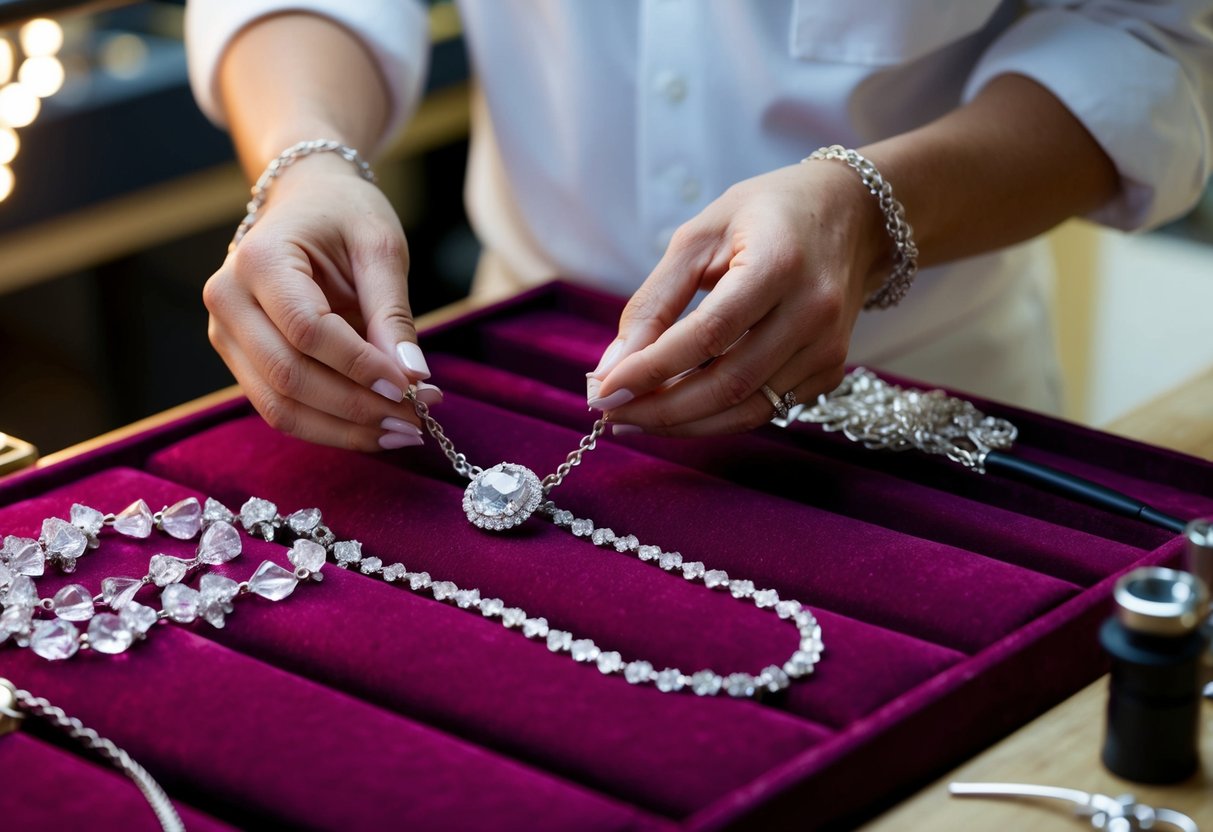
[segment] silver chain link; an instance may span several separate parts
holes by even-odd
[[[79,719],[68,716],[64,710],[52,704],[44,698],[34,696],[27,691],[17,688],[7,680],[0,678],[0,685],[11,697],[22,711],[40,717],[89,749],[97,753],[125,774],[138,788],[155,814],[164,832],[185,832],[185,826],[167,794],[151,775],[126,752],[110,740],[100,736],[96,731],[83,725]]]
[[[439,422],[430,414],[428,405],[417,398],[415,387],[410,386],[405,397],[412,402],[418,415],[458,474],[469,479],[473,479],[483,472],[483,468],[470,463],[464,454],[456,451],[453,442],[448,438]],[[541,484],[545,495],[560,485],[569,472],[580,463],[585,453],[595,448],[597,440],[604,433],[607,422],[605,418],[599,418],[593,425],[591,431],[581,438],[578,445],[557,468],[555,472],[544,477]]]

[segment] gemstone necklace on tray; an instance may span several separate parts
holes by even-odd
[[[43,521],[40,539],[6,536],[0,554],[0,644],[9,641],[48,660],[67,660],[82,649],[109,654],[124,652],[163,619],[187,625],[200,618],[221,629],[236,599],[253,594],[275,602],[289,596],[300,582],[319,581],[326,561],[417,590],[492,620],[580,663],[593,664],[603,675],[622,675],[631,685],[650,684],[663,694],[687,690],[704,697],[723,693],[743,699],[780,691],[812,672],[823,650],[820,627],[815,617],[796,600],[781,600],[775,590],[755,588],[754,584],[657,546],[641,544],[634,534],[620,534],[557,507],[547,497],[594,446],[606,426],[601,418],[555,471],[542,480],[526,467],[505,461],[487,469],[472,465],[455,447],[412,388],[407,396],[457,473],[471,480],[463,495],[463,508],[470,523],[487,531],[508,531],[536,513],[598,546],[633,555],[655,566],[770,611],[798,628],[798,646],[782,665],[771,665],[754,674],[739,671],[724,675],[707,668],[689,674],[677,668],[657,669],[643,658],[626,661],[619,652],[601,649],[592,639],[578,637],[497,598],[482,598],[479,589],[462,587],[363,553],[358,540],[338,540],[314,508],[282,516],[273,502],[251,497],[236,515],[214,499],[188,498],[153,514],[142,499],[115,515],[77,504],[72,506],[69,521],[53,517]],[[182,541],[200,536],[195,556],[191,560],[155,553],[142,577],[114,576],[105,578],[97,595],[81,584],[68,584],[49,598],[40,598],[34,579],[43,575],[48,563],[69,574],[107,527],[130,538],[148,538],[154,529]],[[287,556],[294,572],[265,560],[244,583],[209,571],[194,590],[183,581],[197,568],[230,562],[241,553],[241,537],[233,524],[238,520],[247,532],[270,541],[286,537],[291,544]],[[160,589],[160,610],[135,600],[149,585]],[[97,605],[109,607],[112,612],[97,612]]]

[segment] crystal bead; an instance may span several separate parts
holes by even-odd
[[[682,555],[678,552],[663,552],[659,558],[658,563],[661,569],[669,571],[681,567],[682,561]]]
[[[323,546],[310,540],[300,539],[294,542],[287,555],[289,562],[297,568],[301,568],[313,573],[321,571],[326,562],[327,553]]]
[[[201,537],[197,551],[197,556],[200,562],[211,565],[216,565],[228,562],[240,555],[242,550],[242,542],[238,531],[229,522],[218,520],[209,525]]]
[[[599,654],[596,661],[598,669],[602,674],[607,675],[615,673],[622,669],[623,665],[621,654],[616,651],[606,651]]]
[[[559,527],[568,527],[573,521],[575,519],[573,514],[566,510],[558,510],[552,514],[552,522]]]
[[[41,540],[45,548],[47,557],[59,562],[64,572],[71,572],[74,568],[76,559],[83,555],[88,546],[88,540],[84,533],[69,523],[59,518],[48,518],[42,523]]]
[[[3,593],[11,583],[14,577],[14,573],[2,562],[0,562],[0,598],[3,598]]]
[[[332,550],[338,565],[345,566],[358,562],[361,558],[361,545],[359,541],[355,540],[348,541],[340,541],[334,544]],[[414,585],[414,589],[419,588]]]
[[[104,524],[104,515],[98,510],[76,503],[71,506],[69,517],[71,524],[77,528],[89,538],[95,538],[100,532]]]
[[[549,629],[546,639],[548,649],[552,652],[560,652],[567,651],[571,648],[572,640],[572,634],[566,631],[555,629]]]
[[[598,528],[593,531],[591,535],[591,540],[594,545],[602,546],[611,543],[615,540],[615,533],[610,528]]]
[[[64,620],[76,622],[85,621],[92,617],[94,613],[94,605],[92,597],[87,588],[79,584],[70,584],[61,588],[53,597],[52,608],[56,616]]]
[[[636,550],[639,558],[644,561],[651,561],[659,558],[661,551],[660,547],[653,545],[641,545]]]
[[[549,627],[546,618],[542,617],[525,620],[522,626],[523,635],[528,638],[546,638],[549,631]]]
[[[505,607],[504,602],[498,598],[489,598],[482,600],[479,606],[481,613],[487,618],[497,617],[501,614]]]
[[[193,497],[189,497],[166,508],[161,512],[160,528],[174,538],[184,540],[192,539],[201,530],[202,520],[202,509],[197,499]]]
[[[362,574],[369,575],[376,573],[382,568],[383,564],[382,560],[377,557],[370,557],[362,560],[358,566]]]
[[[114,530],[126,536],[137,538],[147,538],[151,533],[153,526],[153,518],[152,513],[144,500],[139,499],[124,509],[116,517],[113,523]]]
[[[780,601],[777,592],[772,589],[764,589],[753,592],[753,600],[756,606],[760,608],[769,608],[773,607]]]
[[[692,675],[690,681],[692,691],[699,696],[711,696],[715,695],[720,691],[722,684],[722,680],[720,676],[713,671],[705,669],[697,672]]]
[[[574,535],[580,537],[584,537],[592,534],[594,530],[594,526],[592,520],[580,518],[572,521],[570,525],[571,530]]]
[[[278,601],[290,596],[298,584],[298,580],[293,573],[268,560],[261,563],[248,582],[249,590],[253,593],[273,601]]]
[[[79,648],[79,630],[70,622],[58,619],[35,622],[29,644],[34,653],[45,659],[54,661],[67,659],[74,655]]]
[[[570,649],[570,654],[574,661],[581,662],[586,662],[595,661],[598,657],[601,651],[591,639],[579,639],[571,642]]]
[[[202,520],[204,524],[208,524],[221,521],[231,524],[235,519],[235,516],[226,506],[214,499],[208,497],[204,502],[202,514]]]
[[[800,651],[796,651],[783,666],[784,671],[792,678],[800,678],[812,672],[816,663],[817,657],[811,654]]]
[[[408,578],[410,588],[414,590],[420,590],[429,587],[431,583],[431,578],[428,572],[422,572],[416,573],[409,573]]]
[[[801,611],[801,605],[798,601],[792,600],[783,600],[775,605],[775,610],[778,616],[783,619],[787,619],[792,617]]]
[[[779,666],[772,665],[767,667],[762,671],[762,675],[765,679],[765,686],[768,691],[774,693],[787,688],[790,684],[790,679],[788,674]]]
[[[122,653],[130,647],[134,639],[134,634],[122,622],[118,615],[111,613],[100,613],[91,619],[88,630],[88,642],[91,649],[97,652],[110,655]]]
[[[445,600],[453,596],[458,589],[457,585],[449,581],[439,581],[433,583],[430,588],[435,599],[441,601]]]
[[[15,573],[32,577],[38,577],[44,575],[46,554],[39,542],[33,539],[10,536],[5,536],[4,545],[0,553],[10,569]]]
[[[12,580],[4,596],[4,603],[6,607],[32,608],[38,603],[39,599],[36,586],[30,577],[22,575],[15,575]]]
[[[676,669],[671,668],[667,668],[657,674],[656,681],[656,685],[659,690],[663,692],[672,692],[681,690],[684,684],[683,678],[681,672]]]
[[[197,618],[202,599],[200,593],[192,588],[180,583],[174,583],[167,586],[161,594],[161,605],[168,618],[179,623],[191,623]]]
[[[125,605],[119,613],[121,623],[135,634],[144,634],[157,622],[158,616],[155,609],[133,601]]]
[[[19,636],[29,631],[32,625],[32,609],[28,607],[9,606],[0,615],[0,644],[12,636]]]
[[[143,585],[141,579],[126,577],[111,577],[103,579],[101,586],[103,602],[115,611],[119,611],[133,600],[135,596]]]
[[[190,567],[190,562],[177,557],[161,554],[156,554],[149,560],[149,575],[156,586],[161,587],[180,582],[186,575]]]
[[[382,573],[383,579],[388,582],[395,582],[403,579],[407,576],[407,571],[403,564],[399,563],[393,563],[383,568]]]
[[[619,552],[623,552],[635,550],[639,545],[639,539],[634,535],[629,534],[621,538],[617,538],[614,542],[614,548]]]
[[[242,506],[239,513],[239,519],[245,530],[251,533],[255,531],[256,527],[273,523],[277,516],[277,506],[273,503],[262,498],[250,497]]]
[[[682,563],[682,570],[684,578],[691,580],[702,578],[705,573],[705,567],[702,562],[693,561]]]
[[[754,585],[752,581],[746,580],[732,580],[729,585],[729,590],[733,597],[739,599],[749,597],[754,593]]]
[[[457,606],[462,609],[467,609],[473,606],[478,606],[480,599],[480,594],[478,589],[462,589],[455,592],[453,596]]]
[[[209,573],[203,576],[199,584],[199,591],[201,598],[200,612],[203,618],[214,627],[222,629],[225,625],[225,616],[233,611],[232,601],[239,592],[239,585],[235,580],[213,573]]]
[[[707,587],[712,588],[722,587],[727,585],[729,581],[727,573],[722,570],[710,570],[704,573],[704,582]]]
[[[526,622],[526,614],[522,609],[512,607],[503,609],[501,616],[502,624],[507,627],[511,628],[521,626]]]
[[[728,676],[724,682],[725,689],[730,696],[737,698],[748,698],[753,696],[756,691],[755,680],[750,674],[742,673],[733,673]]]
[[[311,533],[319,525],[322,518],[320,510],[316,508],[310,508],[297,511],[285,517],[287,525],[295,534],[304,535]]]
[[[625,666],[624,673],[626,681],[632,684],[638,684],[646,682],[650,680],[653,674],[653,667],[651,662],[640,660],[630,662]]]

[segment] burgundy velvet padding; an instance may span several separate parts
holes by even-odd
[[[122,658],[82,655],[58,666],[0,645],[0,673],[60,704],[133,752],[171,791],[191,828],[426,829],[626,829],[807,828],[854,819],[1089,682],[1104,664],[1094,637],[1115,577],[1133,565],[1174,560],[1180,544],[1165,532],[996,477],[979,477],[937,460],[869,453],[805,424],[735,437],[690,441],[605,437],[551,496],[575,513],[805,602],[819,616],[828,648],[816,673],[781,697],[762,703],[659,693],[579,665],[476,614],[358,573],[333,567],[281,603],[241,597],[226,627],[163,625]],[[373,456],[314,446],[275,433],[244,409],[227,406],[59,467],[0,484],[0,534],[35,534],[43,517],[66,516],[73,501],[113,512],[140,496],[157,508],[188,495],[211,495],[236,508],[251,494],[275,500],[282,513],[316,505],[339,537],[361,540],[364,552],[479,590],[625,655],[679,668],[757,671],[795,649],[795,629],[775,616],[539,521],[497,537],[468,526],[459,505],[463,484],[434,445]],[[426,336],[427,357],[447,400],[434,411],[458,447],[481,466],[510,459],[545,474],[559,464],[593,422],[584,405],[584,375],[613,336],[620,303],[591,292],[558,285],[444,326]],[[1213,511],[1213,466],[1027,413],[982,404],[1013,418],[1023,431],[1018,453],[1100,480],[1185,516]],[[0,816],[17,825],[66,826],[83,817],[122,828],[154,828],[137,792],[70,746],[23,734],[0,739],[0,767],[22,769],[19,790],[0,791]],[[155,551],[189,556],[189,543],[125,541],[106,531],[106,546],[83,559],[74,580],[93,586],[106,574],[141,575]],[[245,554],[218,571],[243,580],[263,557],[285,563],[283,546],[246,540]],[[48,780],[81,784],[60,807],[48,798]],[[47,576],[46,595],[69,579]]]

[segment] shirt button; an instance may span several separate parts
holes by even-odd
[[[655,90],[671,103],[681,102],[687,95],[687,84],[685,78],[671,71],[664,71],[657,74],[654,80]]]
[[[680,195],[683,201],[687,203],[693,203],[699,199],[701,192],[701,184],[695,177],[688,177],[683,182],[680,188]]]

